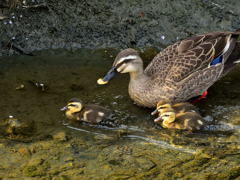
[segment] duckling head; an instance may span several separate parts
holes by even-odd
[[[176,116],[175,112],[172,108],[170,109],[165,109],[159,117],[154,120],[154,122],[163,121],[163,123],[166,122],[171,123],[175,121]]]
[[[82,107],[82,101],[80,99],[76,98],[73,98],[69,100],[67,106],[66,106],[62,108],[61,107],[61,111],[67,111],[71,113],[73,113],[81,111]]]
[[[169,109],[171,109],[172,105],[172,103],[168,100],[162,100],[158,102],[156,110],[155,110],[150,114],[153,115],[158,114],[156,113],[162,114],[164,110]]]
[[[136,50],[129,48],[124,50],[123,50],[117,55],[112,67],[106,75],[98,80],[97,83],[101,85],[104,84],[109,83],[107,82],[116,76],[120,73],[127,73],[129,72],[132,78],[133,77],[138,73],[135,72],[143,72],[143,63],[141,58]]]

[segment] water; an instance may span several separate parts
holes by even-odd
[[[209,89],[207,98],[198,103],[197,106],[204,117],[211,124],[202,131],[194,133],[188,133],[176,130],[164,129],[153,123],[154,117],[150,115],[153,109],[144,108],[137,105],[129,98],[128,91],[129,74],[123,74],[119,75],[107,84],[102,87],[95,82],[106,73],[112,65],[114,58],[119,51],[114,49],[98,50],[79,49],[74,53],[60,49],[58,50],[47,50],[34,52],[35,56],[22,55],[9,57],[0,61],[0,105],[1,111],[0,122],[0,150],[1,158],[11,163],[0,167],[0,172],[6,177],[59,177],[65,174],[67,177],[104,178],[114,177],[139,178],[138,171],[143,171],[151,177],[175,176],[175,172],[168,174],[158,169],[165,163],[178,163],[173,159],[178,158],[188,166],[189,161],[195,162],[193,157],[202,158],[203,151],[210,159],[212,155],[212,148],[220,148],[219,152],[229,155],[228,148],[239,150],[240,128],[240,67],[238,66]],[[78,97],[86,104],[97,104],[110,109],[115,113],[112,119],[98,125],[93,125],[81,122],[69,121],[60,109],[73,97]],[[7,124],[5,123],[10,115],[30,127],[29,133],[17,133],[12,130],[6,133]],[[142,52],[145,66],[150,62],[156,51],[151,49]],[[69,162],[81,162],[81,173],[76,174],[77,170],[66,165],[69,155],[73,160]],[[41,169],[32,162],[42,158]],[[64,132],[63,140],[58,141],[56,136],[60,132]],[[15,163],[15,171],[23,170],[23,174],[10,170],[11,164]],[[2,173],[1,168],[8,171],[8,173]],[[225,166],[234,167],[234,163]],[[211,166],[215,166],[214,162],[210,161]],[[187,177],[184,173],[179,177]],[[215,170],[220,173],[223,169]],[[150,159],[153,155],[157,159]],[[53,165],[55,161],[59,166]],[[46,153],[51,155],[44,157]],[[102,171],[97,170],[102,167]],[[211,171],[206,168],[206,172]],[[11,149],[15,149],[14,153]]]

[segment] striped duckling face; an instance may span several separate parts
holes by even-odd
[[[143,63],[137,51],[133,49],[129,48],[120,52],[117,56],[114,62],[112,67],[109,71],[104,77],[99,79],[97,82],[99,84],[106,84],[110,80],[116,76],[120,73],[130,73],[138,71],[140,69],[139,66],[143,67]]]
[[[62,108],[61,107],[61,111],[66,111],[66,115],[68,113],[73,113],[81,111],[82,107],[82,101],[80,99],[76,98],[73,98],[69,100],[68,105]]]
[[[170,101],[166,100],[162,100],[158,102],[156,110],[154,110],[151,114],[151,115],[155,115],[155,114],[159,113],[159,115],[161,115],[165,109],[171,109],[172,104],[171,103]]]
[[[159,117],[154,120],[154,122],[164,121],[163,122],[164,125],[167,121],[168,124],[174,122],[176,117],[175,111],[171,108],[169,109],[165,109]]]

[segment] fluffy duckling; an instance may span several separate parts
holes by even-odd
[[[177,115],[173,108],[169,109],[165,109],[159,117],[154,120],[154,122],[164,121],[162,122],[162,126],[165,128],[170,128],[187,130],[194,131],[199,130],[206,126],[207,125],[207,121],[201,116],[198,114],[194,112],[187,112],[178,114]]]
[[[200,115],[200,114],[197,108],[193,105],[187,102],[182,102],[174,104],[170,103],[172,102],[168,100],[162,100],[158,102],[156,110],[154,110],[151,114],[151,115],[155,115],[155,114],[159,113],[159,115],[163,113],[162,112],[166,109],[170,109],[172,108],[174,109],[176,114],[188,112],[194,112]]]
[[[78,98],[73,98],[69,100],[67,106],[63,107],[61,110],[62,111],[66,111],[66,114],[69,119],[71,119],[83,121],[88,122],[94,124],[99,123],[103,120],[111,117],[112,113],[113,112],[103,107],[95,105],[83,105],[82,101]]]

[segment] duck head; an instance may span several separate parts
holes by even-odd
[[[154,122],[158,122],[161,121],[171,123],[175,121],[176,116],[175,112],[172,108],[170,109],[165,109],[159,117],[154,120]]]
[[[82,101],[80,99],[76,98],[73,98],[69,100],[67,106],[64,107],[59,110],[64,111],[68,111],[72,113],[78,112],[81,111],[82,107]]]
[[[172,105],[170,101],[168,100],[162,100],[158,102],[157,107],[151,114],[152,115],[158,114],[156,113],[162,114],[162,112],[166,109],[170,109]]]
[[[106,75],[102,78],[98,79],[97,83],[101,85],[104,84],[105,84],[120,73],[128,73],[128,72],[133,75],[137,72],[142,70],[143,72],[143,63],[141,58],[136,50],[129,48],[124,50],[123,50],[117,55],[112,67]]]

